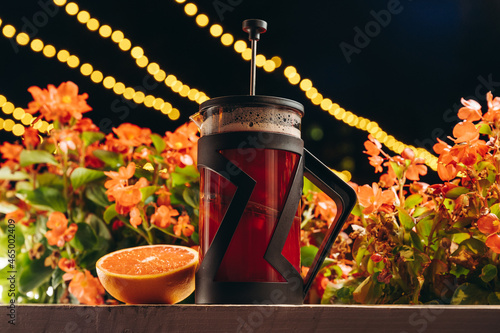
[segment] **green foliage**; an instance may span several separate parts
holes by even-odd
[[[199,174],[195,165],[181,165],[178,157],[192,155],[197,129],[190,128],[188,133],[185,128],[178,138],[184,135],[190,138],[176,151],[167,149],[167,139],[130,124],[122,125],[127,134],[111,138],[98,131],[80,131],[74,119],[67,123],[55,121],[50,140],[46,138],[33,149],[28,150],[19,145],[19,156],[9,161],[10,165],[0,168],[0,178],[3,182],[0,188],[0,242],[7,245],[8,237],[15,238],[15,253],[8,255],[6,250],[1,256],[6,256],[7,267],[0,267],[1,286],[8,291],[10,287],[8,271],[17,270],[17,277],[11,293],[2,293],[1,303],[8,303],[13,297],[18,302],[56,303],[61,302],[101,304],[109,297],[97,289],[95,262],[102,256],[113,251],[134,246],[159,243],[191,246],[199,244],[198,224],[199,206]],[[160,217],[155,217],[161,206],[166,206],[171,215],[165,227]],[[180,234],[173,229],[180,215],[187,223]],[[73,295],[69,288],[70,283],[76,284],[77,291]],[[14,227],[8,227],[8,220],[15,221]]]
[[[72,171],[70,178],[73,189],[77,189],[83,185],[85,185],[88,183],[96,180],[105,177],[104,173],[101,171],[94,170],[86,168],[80,167],[79,167]]]
[[[453,131],[457,143],[451,146],[441,142],[435,148],[441,153],[437,161],[438,173],[444,182],[432,185],[420,182],[419,177],[426,174],[426,168],[418,158],[418,150],[407,148],[402,151],[400,156],[391,157],[381,150],[382,145],[372,137],[365,143],[366,153],[371,156],[370,163],[383,172],[379,184],[358,186],[358,204],[344,228],[345,236],[338,239],[330,257],[339,266],[344,267],[344,273],[327,276],[330,281],[323,291],[321,303],[404,304],[500,304],[500,283],[499,279],[500,259],[500,179],[497,166],[500,158],[500,128],[497,121],[500,111],[494,108],[490,101],[487,115],[480,112],[469,119],[466,112],[473,112],[466,105],[462,110],[463,121]],[[303,200],[305,204],[303,218],[309,218],[307,225],[302,223],[307,232],[301,242],[315,244],[322,220],[320,215],[310,216],[320,202],[314,201],[314,193],[309,192]],[[309,256],[304,256],[310,250],[305,248],[303,256],[304,263],[309,264]],[[322,281],[317,280],[315,286],[321,290],[318,284]]]

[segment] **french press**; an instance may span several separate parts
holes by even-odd
[[[198,166],[200,173],[200,200],[199,231],[201,263],[196,274],[195,301],[199,304],[301,304],[316,275],[356,201],[355,191],[314,156],[305,149],[300,134],[301,119],[304,114],[304,106],[296,101],[279,97],[255,95],[255,71],[256,43],[267,29],[266,21],[253,19],[243,21],[243,30],[249,33],[252,50],[250,82],[250,95],[213,98],[201,104],[198,112],[190,118],[200,127],[201,136],[198,142]],[[337,208],[337,213],[304,280],[300,274],[300,216],[299,212],[303,183],[304,175],[335,201]]]

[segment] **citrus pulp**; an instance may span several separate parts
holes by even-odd
[[[188,247],[171,245],[147,245],[119,250],[108,254],[100,258],[96,264],[97,274],[103,286],[112,296],[121,301],[130,304],[141,304],[162,303],[173,304],[181,301],[187,297],[195,290],[195,273],[199,259],[197,251]]]

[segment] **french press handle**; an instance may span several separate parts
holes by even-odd
[[[305,297],[311,285],[330,249],[355,205],[357,198],[355,191],[317,158],[304,148],[304,156],[305,160],[304,169],[304,176],[331,198],[335,202],[337,209],[337,213],[332,224],[330,226],[322,243],[304,280],[303,295]]]

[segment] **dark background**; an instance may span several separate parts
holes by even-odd
[[[351,170],[354,182],[363,183],[378,180],[363,153],[367,133],[340,122],[310,102],[298,86],[291,86],[281,72],[289,65],[295,66],[303,78],[310,78],[321,93],[349,111],[377,122],[382,129],[405,143],[430,149],[436,137],[446,138],[457,121],[455,116],[461,97],[477,99],[484,105],[486,91],[500,89],[499,41],[500,37],[500,2],[493,0],[400,0],[397,14],[392,14],[389,23],[380,28],[380,32],[361,44],[356,29],[363,30],[375,21],[373,13],[379,13],[399,1],[314,1],[211,0],[195,2],[200,12],[208,15],[212,23],[219,23],[237,39],[247,39],[240,22],[248,18],[261,18],[268,22],[268,32],[263,35],[257,50],[268,58],[278,54],[283,60],[282,67],[270,74],[259,69],[257,73],[257,94],[281,96],[297,100],[305,105],[306,113],[303,123],[303,137],[308,148],[330,166],[340,170]],[[184,14],[184,6],[172,0],[154,1],[86,1],[76,3],[102,23],[123,31],[132,44],[142,46],[150,60],[158,63],[167,73],[176,75],[182,82],[205,92],[211,97],[248,93],[249,64],[229,47],[225,47],[216,39],[210,36],[208,28],[198,28],[195,19]],[[26,107],[31,98],[26,89],[33,85],[44,87],[70,80],[90,95],[88,102],[95,110],[86,114],[98,125],[105,119],[110,119],[113,126],[130,122],[162,134],[181,125],[198,109],[198,104],[176,94],[162,83],[149,92],[171,103],[181,111],[181,118],[174,122],[157,110],[125,103],[122,98],[80,74],[79,69],[71,69],[54,58],[49,59],[0,35],[0,93],[17,106]],[[0,1],[1,25],[9,24],[55,46],[58,51],[63,48],[103,72],[132,87],[142,85],[147,72],[137,67],[130,55],[119,50],[115,43],[89,31],[72,16],[67,15],[62,7],[56,12],[49,0]],[[347,60],[339,44],[343,42],[359,49]],[[310,134],[313,128],[322,129],[323,137],[318,141],[313,140]],[[0,131],[1,140],[13,141],[17,139],[11,134]],[[47,21],[40,25],[40,13],[46,13]],[[434,172],[430,171],[429,183],[437,179]],[[217,11],[216,6],[227,9]]]

